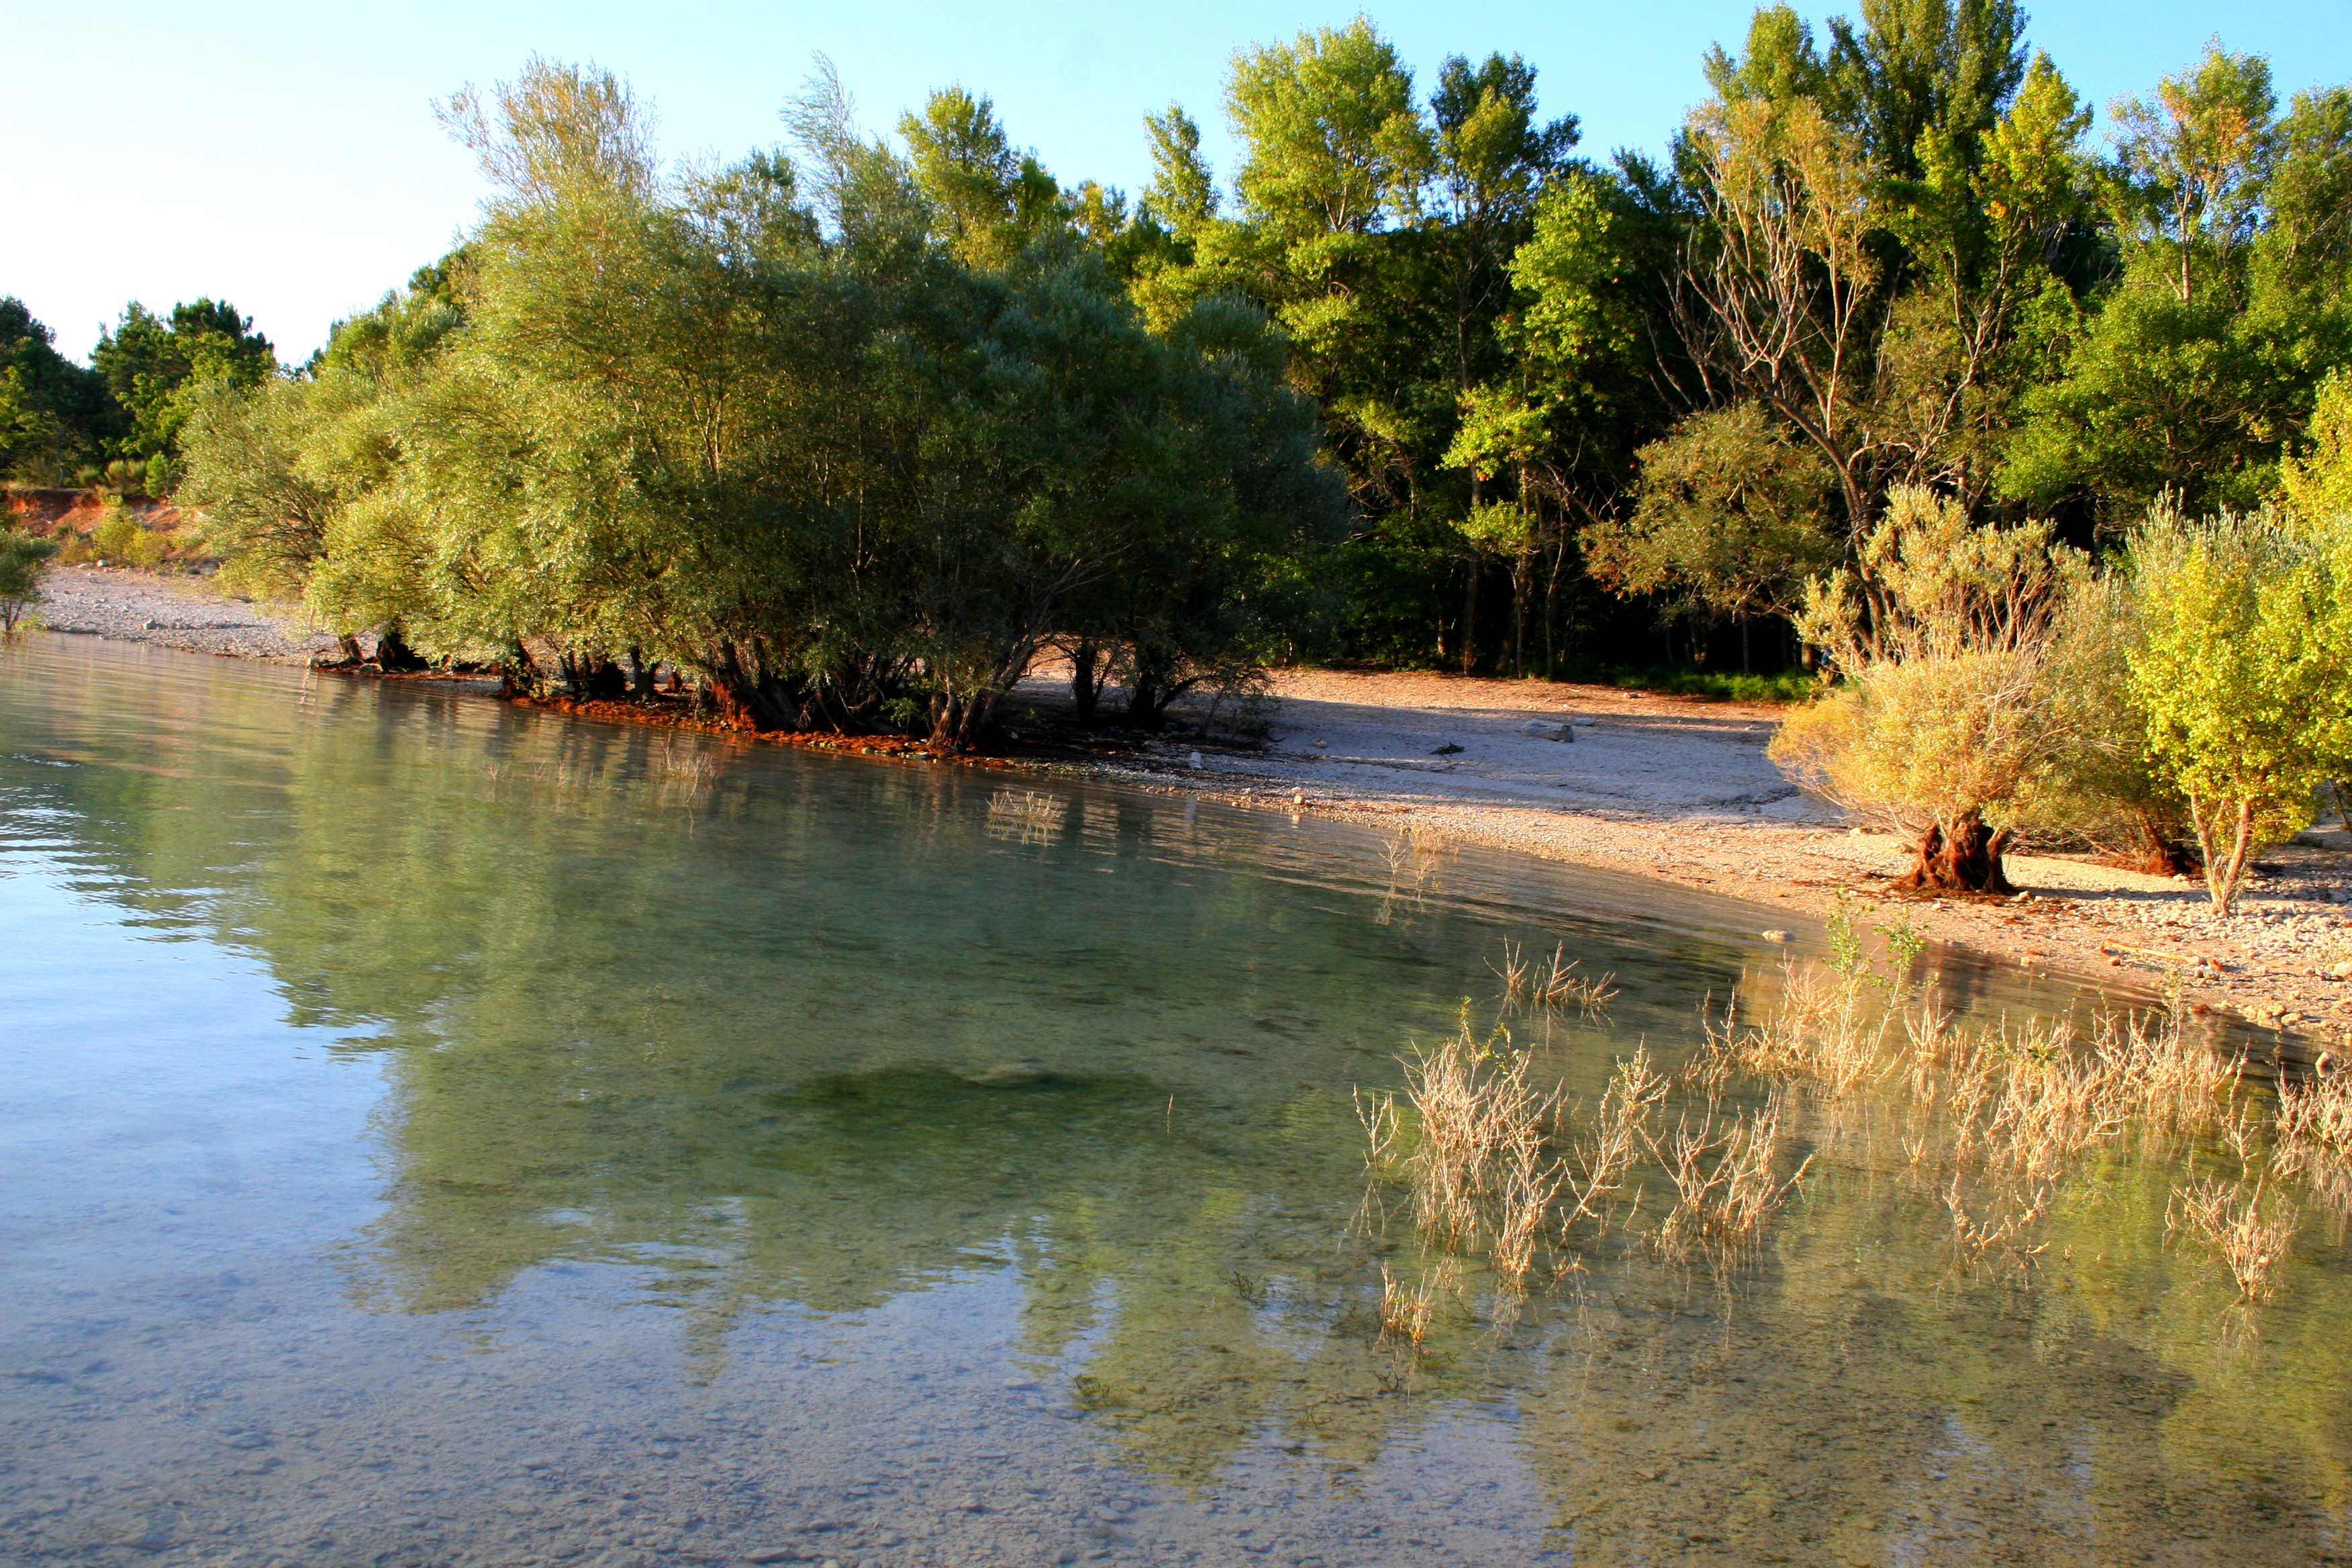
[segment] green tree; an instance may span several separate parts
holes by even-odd
[[[2200,267],[2226,268],[2234,252],[2259,233],[2268,177],[2276,146],[2275,101],[2267,59],[2226,52],[2215,43],[2194,69],[2160,81],[2154,102],[2126,96],[2111,110],[2118,127],[2115,204],[2119,219],[2131,226],[2132,237],[2170,254],[2180,301],[2191,302]]]
[[[205,546],[223,558],[229,579],[268,595],[301,595],[326,554],[331,531],[345,510],[390,481],[401,456],[392,408],[430,374],[441,346],[463,321],[454,279],[466,262],[462,252],[415,273],[405,292],[389,295],[373,310],[333,325],[328,343],[301,372],[242,388],[225,378],[197,384],[183,394],[188,416],[181,430],[182,477],[176,498],[198,515]],[[322,585],[322,599],[340,591]]]
[[[119,429],[119,416],[102,378],[66,359],[53,349],[54,333],[15,297],[0,297],[0,471],[21,479],[53,485],[64,484],[82,465],[97,459]]]
[[[1829,20],[1830,43],[1817,91],[1832,104],[1835,117],[1856,130],[1864,154],[1898,181],[1922,178],[1938,159],[1953,157],[1972,167],[1975,142],[1991,131],[2025,78],[2024,13],[2012,0],[1861,0],[1861,28],[1843,16]]]
[[[1179,104],[1171,102],[1162,115],[1146,117],[1145,123],[1151,148],[1155,174],[1144,197],[1145,209],[1180,241],[1189,242],[1196,232],[1216,216],[1221,202],[1213,178],[1200,153],[1201,129]]]
[[[51,541],[33,538],[16,529],[0,530],[0,637],[14,638],[26,615],[40,598],[41,583],[57,545]]]
[[[1326,28],[1235,56],[1227,105],[1248,152],[1235,179],[1235,190],[1248,214],[1285,240],[1371,235],[1391,219],[1417,216],[1435,152],[1427,125],[1414,102],[1412,79],[1392,46],[1360,17],[1341,29]]]
[[[2289,515],[2305,529],[2321,530],[2352,517],[2352,369],[2333,372],[2317,390],[2306,449],[2290,456],[2282,466],[2281,498]]]
[[[114,328],[103,333],[91,353],[91,363],[128,417],[128,429],[115,443],[120,456],[143,463],[156,454],[176,453],[178,434],[188,414],[183,389],[220,379],[238,387],[256,385],[277,367],[273,348],[231,304],[207,298],[174,305],[168,321],[133,301]]]
[[[1839,556],[1834,481],[1825,463],[1751,403],[1685,419],[1668,437],[1643,447],[1631,517],[1591,523],[1583,534],[1587,563],[1596,580],[1614,591],[1652,595],[1693,614],[1725,617],[1740,626],[1743,670],[1750,668],[1748,627],[1758,617],[1794,613],[1809,578],[1829,568]]]
[[[971,745],[1045,640],[1076,630],[1117,639],[1134,675],[1130,710],[1143,723],[1189,684],[1234,678],[1281,636],[1275,589],[1329,499],[1311,453],[1312,413],[1283,382],[1281,342],[1259,315],[1213,300],[1158,334],[1147,328],[1109,257],[1065,226],[995,250],[980,246],[988,204],[965,206],[962,228],[940,226],[953,188],[857,133],[829,77],[793,110],[801,163],[763,153],[716,172],[666,175],[646,141],[642,112],[617,79],[534,60],[518,80],[452,100],[446,117],[494,182],[484,220],[453,260],[338,333],[307,376],[207,394],[192,447],[209,529],[251,573],[303,579],[307,599],[340,634],[380,627],[383,647],[499,662],[530,687],[615,696],[662,660],[695,673],[726,717],[750,728],[912,729],[949,750]],[[934,128],[982,123],[935,100]]]
[[[1014,153],[989,100],[951,87],[932,93],[922,113],[902,115],[898,129],[909,150],[913,184],[931,207],[941,242],[966,266],[1001,269],[1032,240],[1073,216],[1059,187],[1033,155]]]
[[[1862,31],[1838,22],[1828,58],[1816,53],[1807,26],[1782,7],[1758,12],[1743,58],[1715,52],[1708,67],[1717,95],[1690,116],[1677,156],[1701,212],[1671,311],[1703,404],[1755,401],[1816,447],[1835,475],[1849,539],[1859,542],[1894,486],[1931,484],[1953,490],[1972,509],[1986,498],[2013,413],[2015,389],[2036,368],[2053,314],[2063,320],[2065,240],[2077,221],[2084,169],[2074,148],[2088,120],[2047,59],[2024,63],[2014,8],[1969,0],[1865,5]]]
[[[2339,196],[2352,186],[2352,96],[2340,89],[2299,96],[2285,119],[2276,119],[2267,62],[2215,47],[2191,69],[2161,81],[2154,100],[2118,102],[2118,153],[2106,183],[2104,223],[2121,250],[2121,275],[2093,296],[2088,319],[2057,332],[2059,374],[2023,395],[2023,424],[2009,446],[2000,480],[2006,495],[2044,506],[2078,499],[2114,515],[2137,513],[2168,492],[2191,509],[2258,506],[2274,485],[2280,456],[2308,420],[2318,380],[2352,357],[2352,247]]]

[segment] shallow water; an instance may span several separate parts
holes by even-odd
[[[1598,873],[1435,852],[1350,829],[1129,793],[856,762],[549,718],[471,698],[51,637],[0,655],[0,1561],[182,1563],[2306,1563],[2344,1557],[2352,1490],[2352,1280],[2339,1231],[2314,1212],[2276,1302],[2242,1311],[2208,1259],[2164,1237],[2175,1160],[2113,1152],[2066,1189],[2032,1268],[1995,1279],[1955,1268],[1944,1207],[1850,1129],[1798,1118],[1817,1161],[1760,1252],[1720,1269],[1660,1258],[1626,1226],[1516,1306],[1469,1264],[1419,1355],[1381,1342],[1381,1267],[1418,1279],[1444,1262],[1367,1215],[1355,1088],[1394,1088],[1404,1047],[1493,1016],[1500,943],[1558,943],[1622,987],[1604,1020],[1516,1023],[1544,1070],[1588,1100],[1638,1040],[1674,1065],[1699,1044],[1698,1004],[1776,956],[1752,935],[1774,912]],[[2080,999],[1942,952],[1948,997],[1983,1013],[2065,1009]]]

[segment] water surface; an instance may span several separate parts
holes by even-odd
[[[1516,1022],[1546,1072],[1588,1099],[1639,1041],[1673,1065],[1699,1043],[1698,1004],[1773,957],[1754,934],[1769,912],[1655,885],[1139,794],[832,758],[542,716],[476,698],[50,637],[0,656],[0,1562],[294,1564],[835,1561],[840,1563],[2307,1563],[2346,1554],[2352,1302],[2339,1231],[2314,1215],[2279,1302],[2242,1313],[2208,1261],[2164,1237],[2170,1165],[2117,1150],[2061,1201],[2037,1267],[1997,1280],[1954,1268],[1941,1205],[1825,1125],[1800,1130],[1825,1152],[1761,1252],[1729,1270],[1696,1267],[1627,1240],[1557,1258],[1566,1272],[1516,1304],[1468,1264],[1419,1354],[1381,1340],[1381,1273],[1439,1266],[1400,1225],[1368,1223],[1357,1088],[1394,1088],[1406,1045],[1492,1021],[1500,943],[1558,943],[1622,987],[1605,1019]],[[2075,996],[1941,953],[1949,997],[1985,1013],[2069,1007]]]

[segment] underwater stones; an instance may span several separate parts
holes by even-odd
[[[1041,1063],[1025,1059],[996,1064],[975,1071],[960,1074],[967,1083],[988,1088],[1014,1088],[1033,1086],[1045,1081],[1051,1076]]]

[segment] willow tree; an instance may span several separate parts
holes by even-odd
[[[394,366],[363,332],[341,331],[317,377],[225,402],[208,423],[203,493],[218,539],[259,572],[281,561],[338,631],[386,625],[434,654],[497,660],[532,686],[612,695],[663,661],[695,674],[726,720],[751,728],[913,729],[949,749],[971,744],[1045,639],[1087,618],[1088,595],[1122,573],[1141,602],[1237,581],[1204,569],[1311,508],[1310,410],[1264,368],[1276,341],[1260,318],[1202,306],[1155,334],[1097,247],[1024,196],[984,102],[942,95],[913,163],[858,133],[829,79],[793,109],[799,157],[764,152],[715,171],[665,171],[627,89],[613,77],[535,61],[516,81],[451,100],[448,123],[478,155],[494,192],[466,247],[456,317],[425,354]],[[1163,692],[1171,658],[1132,616],[1126,639]],[[1202,637],[1188,637],[1181,658],[1209,658]]]

